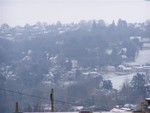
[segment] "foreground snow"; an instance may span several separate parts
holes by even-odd
[[[114,108],[108,113],[130,113],[132,112],[128,110],[131,110],[128,108],[124,108],[120,109],[116,108]]]
[[[130,111],[131,112],[127,111],[111,111],[109,112],[91,112],[94,113],[133,113]],[[78,112],[52,112],[55,113],[80,113]],[[52,113],[50,112],[32,112],[35,113]],[[33,113],[31,112],[22,112],[25,113]]]

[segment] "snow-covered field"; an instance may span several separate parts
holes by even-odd
[[[113,85],[114,90],[115,89],[119,89],[117,90],[121,89],[122,86],[125,81],[126,81],[130,82],[132,79],[135,74],[136,76],[136,73],[133,73],[125,75],[118,75],[114,73],[108,73],[103,75],[104,79],[108,80],[112,80],[111,81]],[[144,65],[147,63],[150,63],[150,50],[140,50],[138,55],[136,59],[135,58],[135,63],[139,64]]]
[[[140,50],[138,55],[136,59],[135,58],[135,62],[139,64],[143,64],[150,63],[150,50]]]
[[[103,75],[103,78],[107,80],[111,80],[111,81],[113,85],[114,90],[115,89],[119,89],[117,90],[121,89],[122,86],[125,81],[126,81],[130,82],[132,79],[135,74],[136,76],[136,73],[133,73],[125,75],[118,75],[114,73],[110,73]]]

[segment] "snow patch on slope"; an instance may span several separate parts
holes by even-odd
[[[130,82],[132,79],[135,74],[136,76],[136,73],[133,73],[125,75],[118,75],[114,73],[109,73],[105,75],[103,75],[103,78],[107,80],[111,80],[112,84],[114,89],[120,90],[121,89],[124,82],[126,81]]]
[[[135,62],[137,62],[139,64],[143,64],[143,65],[147,63],[150,63],[150,50],[141,50],[140,49],[139,54],[135,60]]]

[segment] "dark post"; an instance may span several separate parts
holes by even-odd
[[[54,89],[51,89],[50,99],[51,101],[51,112],[54,112]]]
[[[15,112],[18,113],[19,111],[19,104],[20,103],[16,102],[16,107]]]

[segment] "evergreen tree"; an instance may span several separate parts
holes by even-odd
[[[144,87],[145,83],[145,78],[144,80],[145,75],[137,73],[138,74],[134,76],[131,81],[131,84],[133,88],[133,92],[135,96],[144,96],[145,94],[145,85]]]
[[[103,88],[108,90],[112,90],[112,82],[109,80],[104,80],[103,83]]]
[[[132,99],[133,95],[132,88],[129,82],[126,80],[123,84],[123,85],[120,91],[119,92],[119,99],[118,97],[119,101],[118,99],[119,104],[121,104],[132,103],[133,101],[133,97]]]

